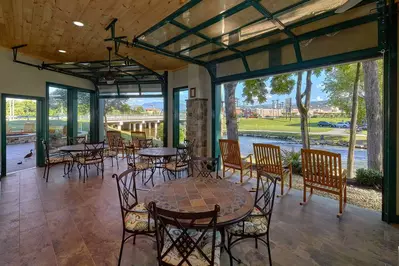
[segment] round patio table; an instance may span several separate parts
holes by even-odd
[[[171,157],[176,155],[176,148],[161,147],[158,147],[154,148],[146,148],[138,151],[137,154],[141,156],[150,157],[160,158],[161,157]]]
[[[182,212],[201,212],[214,210],[215,204],[220,205],[220,210],[217,221],[217,227],[223,227],[240,221],[249,215],[253,209],[254,205],[254,200],[250,193],[242,187],[231,182],[224,180],[205,177],[197,177],[195,178],[187,178],[170,181],[157,185],[150,190],[145,198],[145,203],[147,207],[150,202],[154,201],[157,207],[171,211]],[[201,225],[200,219],[196,224]],[[207,224],[206,220],[203,224]]]
[[[63,152],[71,152],[69,153],[77,152],[81,152],[85,150],[85,144],[78,144],[74,145],[69,145],[60,147],[57,149]],[[105,143],[104,148],[108,148],[108,145],[106,144]]]

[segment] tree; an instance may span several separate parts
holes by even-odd
[[[119,110],[122,105],[127,103],[128,99],[112,98],[110,99],[105,99],[104,102],[104,127],[106,132],[107,130],[107,125],[108,127],[107,119],[107,115],[111,113],[111,111],[115,110]]]
[[[360,72],[360,63],[356,63],[356,73],[354,82],[353,86],[352,101],[352,106],[351,119],[350,132],[349,147],[348,152],[347,165],[348,177],[351,178],[355,176],[353,176],[354,168],[354,154],[356,139],[357,120],[358,112],[358,88]]]
[[[238,140],[238,129],[237,125],[236,108],[236,100],[235,95],[236,87],[238,83],[236,82],[232,82],[224,84],[224,89],[225,93],[224,94],[225,102],[226,122],[227,134],[227,138],[231,140]]]
[[[267,95],[268,93],[266,85],[267,78],[258,78],[260,79],[245,80],[243,83],[243,91],[242,95],[244,98],[244,102],[251,104],[255,104],[255,98],[259,104],[261,104],[267,101]]]
[[[301,134],[303,147],[306,149],[310,147],[309,130],[308,115],[310,104],[311,91],[312,85],[312,80],[311,82],[312,75],[319,76],[323,69],[307,70],[306,73],[306,78],[305,89],[302,93],[302,81],[303,71],[296,73],[296,82],[295,79],[294,74],[285,74],[273,77],[271,83],[271,94],[276,94],[281,95],[290,94],[296,84],[296,103],[298,110],[300,114]]]
[[[382,171],[383,167],[382,163],[382,141],[383,133],[382,110],[380,84],[379,74],[377,61],[373,60],[368,61],[364,61],[363,64],[365,97],[366,107],[367,133],[368,145],[367,143],[368,168],[380,171]]]

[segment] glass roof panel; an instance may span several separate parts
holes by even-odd
[[[207,61],[205,62],[220,58],[230,55],[234,54],[235,53],[229,50],[225,50],[220,52],[219,53],[210,55],[206,55],[197,59],[200,59],[198,60]]]
[[[210,37],[216,37],[222,35],[227,32],[234,30],[244,25],[263,17],[263,15],[251,6],[241,11],[236,13],[233,15],[223,19],[216,23],[200,31],[202,33]]]
[[[201,42],[205,41],[206,40],[202,38],[195,35],[189,35],[189,36],[169,45],[170,46],[165,47],[165,49],[170,51],[173,52],[178,52],[184,49],[188,48]]]
[[[190,50],[185,51],[181,54],[183,55],[191,57],[193,57],[207,53],[218,49],[221,49],[222,47],[218,45],[210,43],[211,44],[207,44],[196,49],[190,51]]]
[[[204,0],[199,3],[176,18],[175,20],[191,28],[196,26],[210,19],[231,8],[244,1],[245,0],[217,0],[219,1],[211,0]]]
[[[264,38],[255,41],[249,42],[245,42],[247,43],[234,47],[237,49],[241,51],[245,51],[262,46],[278,42],[288,38],[288,36],[284,33],[280,33]]]
[[[285,26],[289,25],[302,20],[316,16],[331,10],[334,10],[341,6],[347,2],[347,0],[327,0],[329,1],[321,0],[312,0],[302,5],[289,12],[277,17]]]
[[[269,12],[274,13],[290,6],[302,1],[303,0],[278,0],[280,1],[272,0],[263,0],[259,2],[263,5]]]
[[[223,43],[227,45],[231,45],[244,40],[257,36],[264,33],[269,32],[276,29],[277,28],[274,23],[268,20],[263,20],[261,21],[245,27],[241,29],[237,32],[236,33],[223,35],[221,38]]]
[[[180,28],[173,25],[169,23],[168,23],[154,31],[146,35],[139,38],[140,40],[150,44],[156,46],[174,37],[183,33],[184,31]]]

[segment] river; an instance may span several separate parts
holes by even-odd
[[[276,145],[280,146],[281,149],[290,150],[300,151],[303,145],[290,141],[257,137],[241,136],[239,137],[240,147],[242,155],[247,155],[253,152],[253,148],[252,143],[264,143]],[[342,162],[342,167],[346,168],[347,163],[347,159],[348,147],[335,146],[325,145],[311,145],[311,149],[319,149],[341,154]],[[367,168],[367,150],[363,149],[355,149],[355,169],[362,168]]]

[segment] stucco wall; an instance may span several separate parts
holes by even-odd
[[[0,48],[0,76],[1,80],[0,89],[0,93],[4,93],[13,94],[44,97],[46,93],[46,82],[52,82],[87,89],[94,89],[93,83],[87,80],[54,72],[45,70],[39,70],[33,67],[20,64],[13,62],[12,51],[11,49]],[[19,54],[18,56],[18,60],[32,62],[30,63],[41,64],[41,62]]]

